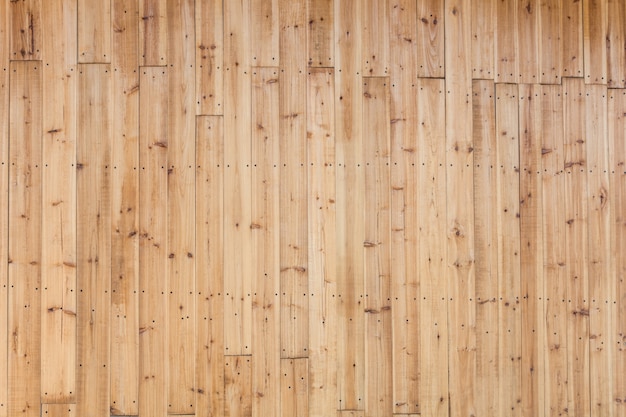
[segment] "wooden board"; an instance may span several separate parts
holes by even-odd
[[[111,2],[96,0],[77,0],[78,17],[77,20],[78,28],[77,45],[78,62],[83,63],[111,63]]]
[[[584,51],[585,60],[584,62],[585,82],[593,84],[607,84],[607,43],[607,36],[608,14],[607,1],[591,0],[583,0],[583,29]]]
[[[364,293],[363,269],[364,261],[363,243],[364,239],[364,221],[362,208],[364,203],[363,143],[362,132],[362,83],[354,76],[361,71],[361,37],[349,35],[359,32],[359,2],[335,0],[335,40],[336,62],[335,81],[336,153],[337,175],[336,179],[337,269],[338,327],[337,332],[337,378],[338,410],[363,410],[365,393],[364,380],[365,363],[364,358],[364,318],[362,305]]]
[[[169,364],[170,368],[168,384],[168,414],[189,414],[194,412],[195,356],[195,308],[194,304],[195,282],[195,158],[195,115],[189,110],[195,108],[195,70],[193,66],[195,62],[194,29],[186,23],[194,21],[195,4],[193,0],[168,2],[167,14],[168,34],[168,109],[167,202],[167,246],[168,318]]]
[[[20,1],[8,1],[7,14],[10,26],[10,59],[15,60],[41,60],[42,39],[41,16],[42,11],[41,6],[41,0],[24,0]]]
[[[337,304],[336,300],[337,288],[336,261],[336,194],[335,123],[334,82],[335,72],[331,69],[309,68],[307,80],[307,117],[308,189],[308,224],[309,248],[308,261],[310,298],[309,303],[309,353],[308,396],[310,415],[333,415],[336,409],[337,399]]]
[[[125,414],[132,415],[138,413],[139,345],[138,297],[139,283],[139,104],[138,41],[138,1],[117,0],[111,3],[112,25],[112,48],[111,65],[113,69],[112,89],[113,99],[113,119],[111,149],[111,164],[113,168],[111,175],[111,359],[111,393],[110,404],[111,414]]]
[[[539,32],[538,37],[538,78],[532,82],[538,82],[544,84],[560,84],[563,71],[563,38],[561,21],[562,5],[562,0],[548,0],[540,2],[536,6],[539,15],[537,24]]]
[[[541,1],[536,0],[517,1],[517,35],[518,39],[517,48],[519,71],[517,82],[522,83],[536,83],[539,79],[538,68],[539,62],[538,53],[543,44],[539,42],[538,34],[539,32],[539,19],[541,15],[540,7]]]
[[[472,77],[476,79],[494,79],[494,63],[495,55],[494,50],[495,40],[494,40],[497,21],[496,20],[496,0],[486,0],[473,3],[471,9],[471,16],[472,56],[471,60],[472,64]]]
[[[567,286],[567,343],[568,365],[568,409],[577,414],[587,413],[590,408],[590,390],[586,383],[589,379],[589,298],[588,285],[589,279],[587,266],[588,258],[587,236],[588,234],[586,169],[588,165],[585,141],[585,106],[586,92],[582,79],[569,79],[563,81],[564,107],[564,166],[565,178],[564,191],[566,228],[565,229],[565,270]]]
[[[251,354],[252,322],[251,318],[252,310],[251,292],[252,288],[251,237],[251,190],[250,163],[251,159],[250,86],[250,59],[249,18],[246,12],[250,8],[247,0],[242,5],[237,2],[228,2],[224,4],[224,31],[230,35],[225,38],[225,48],[230,52],[224,56],[225,73],[224,78],[225,105],[224,118],[224,133],[225,137],[224,146],[225,171],[224,176],[224,286],[225,354],[230,355]]]
[[[498,243],[497,204],[484,204],[485,201],[497,201],[498,188],[497,183],[498,160],[496,126],[496,93],[494,83],[490,80],[472,82],[473,97],[474,185],[475,235],[476,277],[475,287],[476,295],[476,384],[482,388],[476,391],[476,404],[477,412],[482,415],[497,415],[499,411],[499,395],[497,395],[499,380],[499,359],[498,355],[499,343],[498,313],[499,309],[498,278]]]
[[[223,115],[224,90],[223,81],[224,50],[223,17],[223,0],[218,0],[196,2],[195,16],[196,20],[195,28],[196,32],[196,58],[195,62],[196,74],[196,113],[200,115]]]
[[[309,298],[308,279],[308,258],[307,197],[306,99],[307,52],[306,47],[306,0],[279,0],[279,17],[280,73],[281,77],[279,102],[280,122],[280,215],[280,283],[281,305],[281,358],[291,358],[306,357],[308,353],[308,302]]]
[[[519,0],[507,1],[496,1],[496,26],[494,38],[495,45],[494,49],[495,53],[495,81],[499,83],[512,83],[517,82],[519,73],[518,50],[518,33],[517,29],[518,21],[518,6]]]
[[[626,53],[624,49],[619,47],[626,39],[626,29],[623,23],[626,18],[626,3],[611,0],[607,2],[607,30],[606,41],[607,69],[607,87],[622,88],[626,87]]]
[[[278,6],[279,0],[250,0],[250,8],[246,12],[250,13],[250,32],[252,35],[250,41],[251,64],[255,66],[279,66],[279,15]]]
[[[308,399],[308,358],[300,358],[298,359],[281,359],[280,363],[281,367],[281,380],[280,384],[281,392],[281,417],[307,417],[309,408]]]
[[[421,0],[417,2],[417,31],[418,75],[420,77],[440,78],[444,77],[444,63],[445,59],[444,48],[444,0]]]
[[[330,67],[334,66],[334,0],[307,0],[307,20],[308,24],[307,35],[308,66],[312,67]]]
[[[445,99],[445,81],[420,79],[417,84],[417,114],[416,118],[417,134],[416,149],[421,149],[416,158],[418,181],[417,189],[421,190],[417,197],[416,219],[410,219],[417,222],[419,254],[417,267],[419,268],[419,293],[413,295],[419,299],[419,330],[423,337],[418,336],[419,350],[418,364],[419,380],[418,402],[405,408],[434,416],[447,416],[449,411],[448,381],[448,322],[447,318],[448,292],[446,277],[446,218],[445,214],[446,200],[445,184],[446,180]],[[413,304],[417,300],[408,299]]]
[[[252,107],[251,111],[252,153],[252,219],[251,224],[252,244],[255,249],[251,255],[253,284],[252,289],[252,349],[254,353],[252,367],[253,416],[279,416],[281,396],[280,395],[279,376],[281,371],[280,352],[280,264],[279,181],[279,124],[279,71],[277,67],[258,67],[252,69]]]
[[[12,237],[8,242],[8,283],[9,289],[7,323],[11,335],[8,341],[8,415],[39,416],[39,408],[41,379],[40,358],[40,335],[41,313],[40,309],[41,263],[41,214],[42,148],[41,144],[42,130],[42,76],[41,63],[15,61],[10,64],[9,115],[9,167],[8,236]]]
[[[230,356],[225,359],[224,370],[225,392],[225,404],[224,415],[227,417],[252,417],[252,400],[251,377],[251,356],[243,355],[237,356]]]
[[[560,15],[562,30],[562,68],[564,77],[583,77],[584,73],[583,40],[583,17],[582,12],[583,6],[581,0],[563,0],[561,4],[561,15]]]
[[[364,0],[361,6],[361,16],[360,20],[361,24],[362,48],[362,62],[361,71],[364,76],[388,76],[390,67],[389,56],[389,0]]]
[[[9,108],[9,59],[10,55],[9,48],[9,26],[7,21],[8,15],[8,3],[2,2],[0,6],[0,67],[2,71],[0,75],[0,205],[1,209],[0,224],[0,233],[3,237],[0,241],[0,310],[8,317],[9,305],[8,295],[9,291],[8,280],[9,208],[9,117],[10,113]],[[0,365],[0,417],[8,417],[8,361],[2,361]],[[0,357],[8,358],[8,320],[1,320],[0,325]]]
[[[167,90],[168,92],[168,72],[165,68],[153,67],[145,67],[140,71],[139,158],[139,263],[139,358],[138,405],[139,415],[150,415],[163,417],[167,414],[168,344],[164,343],[167,336],[167,311],[163,306],[167,306],[167,181],[168,131],[167,127],[168,113]]]
[[[167,16],[167,0],[139,0],[139,12],[138,16],[139,22],[139,65],[144,66],[152,66],[167,65],[167,49],[168,45],[167,40],[167,31],[168,27]]]
[[[42,404],[41,411],[41,417],[76,417],[76,404]]]
[[[201,116],[197,118],[196,133],[196,258],[196,351],[196,369],[195,398],[196,416],[201,417],[217,416],[222,415],[224,408],[224,372],[214,372],[215,369],[224,370],[224,306],[223,290],[224,286],[223,273],[223,211],[224,189],[223,185],[224,167],[224,141],[223,116]]]
[[[77,246],[77,353],[77,414],[101,417],[110,415],[110,339],[109,335],[111,300],[111,191],[110,187],[112,110],[111,91],[112,74],[109,64],[78,65],[78,98],[76,178],[77,186],[77,235],[82,237]]]
[[[42,164],[45,173],[42,177],[42,291],[41,299],[42,341],[41,354],[42,366],[41,403],[67,403],[76,401],[76,251],[76,104],[76,31],[54,31],[54,25],[60,23],[76,29],[76,3],[69,1],[59,1],[42,3],[43,49],[43,98],[44,102],[43,121]]]
[[[363,82],[363,149],[365,166],[364,233],[363,245],[364,249],[365,313],[365,362],[377,366],[366,366],[365,371],[366,394],[365,399],[365,416],[387,415],[393,412],[392,368],[391,305],[390,277],[391,273],[390,256],[391,223],[390,210],[390,148],[389,81],[388,77],[366,77]]]

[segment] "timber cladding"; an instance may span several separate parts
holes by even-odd
[[[626,1],[612,0],[4,0],[0,10],[0,417],[217,416],[291,417],[431,417],[626,416]]]

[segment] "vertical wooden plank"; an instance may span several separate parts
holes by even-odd
[[[586,86],[585,114],[586,118],[585,134],[586,140],[588,200],[587,199],[588,227],[588,257],[589,291],[589,359],[591,416],[613,416],[612,386],[613,382],[612,374],[613,370],[611,354],[614,344],[612,336],[611,303],[615,293],[615,281],[611,274],[611,218],[609,199],[610,192],[609,175],[609,148],[607,120],[607,90],[605,86]]]
[[[615,294],[613,301],[613,329],[614,345],[612,353],[613,376],[611,398],[614,403],[614,415],[621,417],[626,416],[626,379],[624,375],[626,371],[626,318],[626,259],[616,254],[625,253],[626,249],[626,109],[626,90],[610,90],[610,97],[608,105],[608,114],[615,115],[609,121],[608,127],[610,164],[610,193],[609,198],[611,217],[611,255],[615,255],[610,275],[615,276],[614,284]]]
[[[542,45],[538,36],[539,32],[539,25],[538,21],[540,16],[539,0],[525,0],[517,2],[518,12],[517,10],[518,50],[518,58],[519,72],[517,82],[524,83],[536,83],[538,79],[538,65],[539,61],[538,57],[539,49]]]
[[[475,381],[476,352],[475,319],[474,223],[472,102],[471,59],[470,55],[471,47],[471,6],[469,0],[447,0],[446,5],[445,23],[446,52],[446,114],[455,116],[446,118],[446,208],[447,266],[446,274],[448,289],[449,375],[450,415],[466,415],[475,414],[474,392],[476,388]]]
[[[308,24],[307,37],[307,43],[308,65],[311,67],[334,67],[334,0],[307,0],[307,20]]]
[[[41,417],[76,417],[76,405],[72,404],[42,404],[41,413]]]
[[[252,35],[250,41],[251,64],[257,66],[278,66],[279,62],[279,27],[278,23],[279,19],[278,0],[251,0],[249,12],[250,14],[250,30]]]
[[[499,413],[498,377],[499,363],[498,351],[499,347],[498,308],[499,295],[498,290],[498,244],[497,205],[484,202],[497,202],[497,172],[498,166],[497,153],[495,84],[490,81],[473,81],[473,129],[474,151],[474,186],[476,281],[475,285],[476,297],[476,385],[481,388],[476,390],[476,407],[478,415],[495,416]]]
[[[568,364],[568,410],[575,415],[586,415],[590,413],[589,364],[589,319],[588,260],[587,235],[588,231],[586,166],[588,166],[585,141],[585,87],[582,79],[568,79],[563,81],[564,103],[564,154],[565,188],[564,192],[565,208],[566,275],[567,289],[567,342]]]
[[[224,35],[223,0],[214,0],[210,1],[199,1],[195,3],[196,55],[196,113],[202,115],[223,115],[224,87],[223,83],[224,47]]]
[[[372,365],[365,367],[365,382],[366,386],[365,409],[366,416],[388,415],[393,412],[391,333],[390,254],[391,223],[390,212],[390,143],[389,94],[388,77],[366,77],[363,82],[363,147],[365,167],[364,241],[365,317],[365,361]]]
[[[252,142],[252,220],[251,224],[253,252],[252,317],[252,349],[254,353],[252,364],[252,408],[253,416],[273,416],[278,417],[280,409],[280,311],[279,304],[280,278],[279,257],[280,253],[279,183],[279,76],[277,67],[253,68],[252,79],[252,111],[251,120]]]
[[[311,296],[309,302],[309,373],[308,377],[309,393],[309,415],[330,416],[336,412],[337,396],[337,317],[336,235],[335,182],[336,177],[335,156],[335,139],[334,70],[310,68],[308,72],[307,93],[307,120],[308,184],[309,288]]]
[[[362,5],[361,10],[361,35],[363,40],[362,47],[362,62],[361,71],[363,75],[370,76],[383,76],[388,75],[390,67],[389,55],[388,51],[389,47],[389,0],[365,0]]]
[[[562,42],[562,57],[563,61],[562,65],[564,77],[583,77],[584,66],[583,53],[583,17],[582,13],[583,7],[581,0],[562,0],[561,6]]]
[[[541,153],[542,163],[543,249],[543,257],[545,329],[545,403],[544,413],[548,416],[558,416],[567,410],[567,314],[565,301],[567,288],[565,272],[565,248],[562,243],[565,238],[565,208],[562,196],[564,191],[564,180],[563,117],[562,90],[561,86],[547,86],[542,88],[543,92],[541,99]]]
[[[608,0],[606,5],[607,9],[607,32],[606,36],[607,74],[607,81],[608,87],[618,88],[622,88],[626,87],[626,51],[623,46],[626,41],[626,28],[623,23],[626,18],[626,3],[616,0]]]
[[[421,150],[415,161],[419,166],[417,192],[418,206],[415,213],[416,219],[406,218],[417,223],[419,252],[417,267],[420,271],[419,280],[419,292],[413,296],[419,297],[419,347],[418,369],[419,381],[419,403],[407,409],[418,411],[425,415],[440,416],[448,416],[449,408],[448,385],[448,327],[447,314],[448,292],[446,277],[446,188],[445,91],[445,81],[420,79],[417,84],[417,114],[415,122],[417,129],[417,149]],[[413,305],[418,301],[408,299]],[[414,333],[415,325],[409,330]],[[412,227],[407,220],[406,226]]]
[[[77,234],[79,238],[77,248],[77,299],[78,355],[77,378],[77,414],[102,417],[110,415],[110,339],[109,335],[111,288],[111,240],[110,191],[112,106],[111,97],[111,73],[109,64],[87,65],[78,65],[77,178]]]
[[[167,336],[167,204],[168,195],[167,191],[168,107],[168,73],[165,68],[153,67],[142,68],[140,75],[139,154],[139,315],[139,415],[147,415],[163,417],[167,415],[167,376],[168,345],[165,341]]]
[[[496,5],[497,0],[483,0],[472,4],[471,10],[472,64],[472,77],[476,79],[494,79],[494,61],[495,57],[494,48],[494,40],[496,25]]]
[[[499,83],[514,83],[518,81],[519,68],[518,53],[518,17],[520,0],[496,0],[496,20],[495,43],[495,81]]]
[[[562,8],[562,0],[545,0],[538,3],[538,37],[539,41],[538,48],[538,79],[541,84],[560,84],[563,71],[563,56],[562,22],[561,18]]]
[[[112,4],[112,54],[111,59],[113,71],[113,121],[111,159],[113,170],[111,174],[111,326],[111,414],[133,415],[138,413],[139,346],[138,295],[139,285],[139,149],[139,89],[138,56],[138,1],[114,0]]]
[[[444,78],[444,72],[445,57],[444,48],[444,0],[419,0],[417,3],[417,40],[418,62],[417,72],[419,77]]]
[[[42,403],[66,403],[75,402],[76,384],[76,184],[76,76],[76,3],[71,1],[51,1],[42,3],[43,49],[43,98],[44,102],[43,121],[42,165],[45,173],[42,177],[42,298],[41,313],[42,317],[41,384]],[[59,24],[69,29],[63,31],[57,30]]]
[[[225,56],[225,63],[226,70],[224,80],[225,103],[224,120],[224,146],[225,169],[224,178],[224,285],[225,354],[230,355],[251,354],[252,323],[251,318],[252,311],[251,292],[252,288],[251,237],[251,181],[250,172],[251,150],[250,111],[251,105],[249,21],[249,0],[242,2],[228,2],[224,4]]]
[[[8,3],[0,1],[0,129],[0,237],[0,285],[0,312],[9,318],[8,260],[9,226],[9,130],[10,111],[9,106],[9,63],[10,55],[8,13]],[[8,417],[8,345],[9,347],[8,319],[0,321],[0,357],[7,358],[5,361],[0,361],[0,417]]]
[[[8,415],[34,416],[39,417],[40,385],[40,335],[41,313],[40,309],[41,259],[41,218],[42,104],[42,74],[40,62],[25,62],[15,61],[10,64],[9,123],[9,174],[8,230],[10,238],[8,242],[8,328],[10,335],[8,349]]]
[[[10,28],[10,60],[41,60],[42,39],[41,14],[41,0],[22,0],[9,2],[8,12]]]
[[[542,112],[543,88],[535,85],[521,85],[519,89],[520,179],[519,183],[520,227],[520,261],[521,291],[520,298],[522,320],[521,325],[521,401],[522,415],[544,415],[545,373],[544,347],[545,343],[543,339],[545,335],[544,304],[542,213],[542,194],[541,179],[542,171],[541,160]]]
[[[607,84],[607,41],[608,13],[607,0],[583,0],[583,27],[584,51],[585,61],[584,59],[585,82],[593,84]]]
[[[195,116],[193,112],[195,97],[195,54],[194,27],[189,23],[194,22],[195,5],[194,0],[174,0],[167,3],[168,65],[168,153],[167,157],[168,223],[167,251],[168,265],[168,333],[169,351],[168,414],[190,414],[194,412],[195,358],[194,352],[195,316],[194,296],[195,290],[195,147]]]
[[[224,371],[225,391],[225,404],[224,415],[227,417],[252,417],[252,411],[251,366],[251,356],[247,355],[238,355],[236,356],[228,356],[225,361]]]
[[[139,65],[144,66],[152,66],[165,65],[168,63],[167,58],[167,0],[139,0],[139,59]]]
[[[296,359],[281,359],[281,378],[280,382],[281,388],[281,417],[305,417],[309,415],[309,407],[307,394],[308,392],[308,380],[307,376],[309,359],[305,358],[298,358]]]
[[[111,60],[111,2],[98,0],[77,0],[78,4],[78,17],[77,21],[78,27],[78,33],[77,37],[78,47],[78,63],[109,63]]]
[[[280,215],[281,221],[280,250],[281,338],[281,358],[308,357],[308,272],[307,183],[306,108],[306,71],[307,67],[306,34],[306,0],[279,0],[279,23],[281,30],[279,35],[281,80],[280,87],[280,161],[281,165],[280,182]]]
[[[390,3],[390,61],[399,64],[390,76],[390,167],[391,263],[390,268],[391,278],[392,364],[394,413],[420,410],[419,374],[420,370],[420,339],[419,304],[415,301],[419,300],[418,236],[418,201],[417,136],[417,95],[418,89],[416,85],[418,56],[417,49],[417,3],[413,1],[402,1]]]
[[[196,182],[196,261],[196,365],[195,404],[197,417],[222,416],[224,409],[224,343],[223,290],[224,286],[223,273],[223,201],[224,197],[223,178],[224,174],[223,155],[224,141],[223,116],[201,116],[197,118],[196,136],[196,161],[197,165]]]
[[[338,354],[337,371],[338,401],[337,410],[363,410],[365,393],[364,382],[364,318],[362,305],[364,292],[363,265],[364,217],[363,219],[364,189],[362,122],[362,84],[357,76],[361,71],[361,60],[360,13],[361,2],[335,0],[335,42],[336,60],[335,83],[336,145],[337,177],[336,189],[337,201],[337,249],[338,335],[337,344]]]

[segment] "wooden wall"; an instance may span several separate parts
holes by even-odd
[[[613,0],[1,0],[0,9],[0,417],[211,416],[428,417],[626,416],[626,1]]]

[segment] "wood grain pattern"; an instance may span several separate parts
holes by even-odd
[[[9,305],[8,293],[9,289],[8,282],[8,256],[9,234],[9,131],[9,118],[5,116],[9,113],[9,77],[10,71],[6,71],[9,67],[9,33],[7,4],[3,1],[0,5],[0,67],[2,71],[0,75],[0,203],[1,210],[0,225],[0,232],[3,237],[0,241],[0,310],[1,314],[7,314]],[[0,365],[0,417],[8,417],[8,361],[2,361]],[[8,320],[1,320],[0,325],[0,357],[8,358],[9,336]]]

